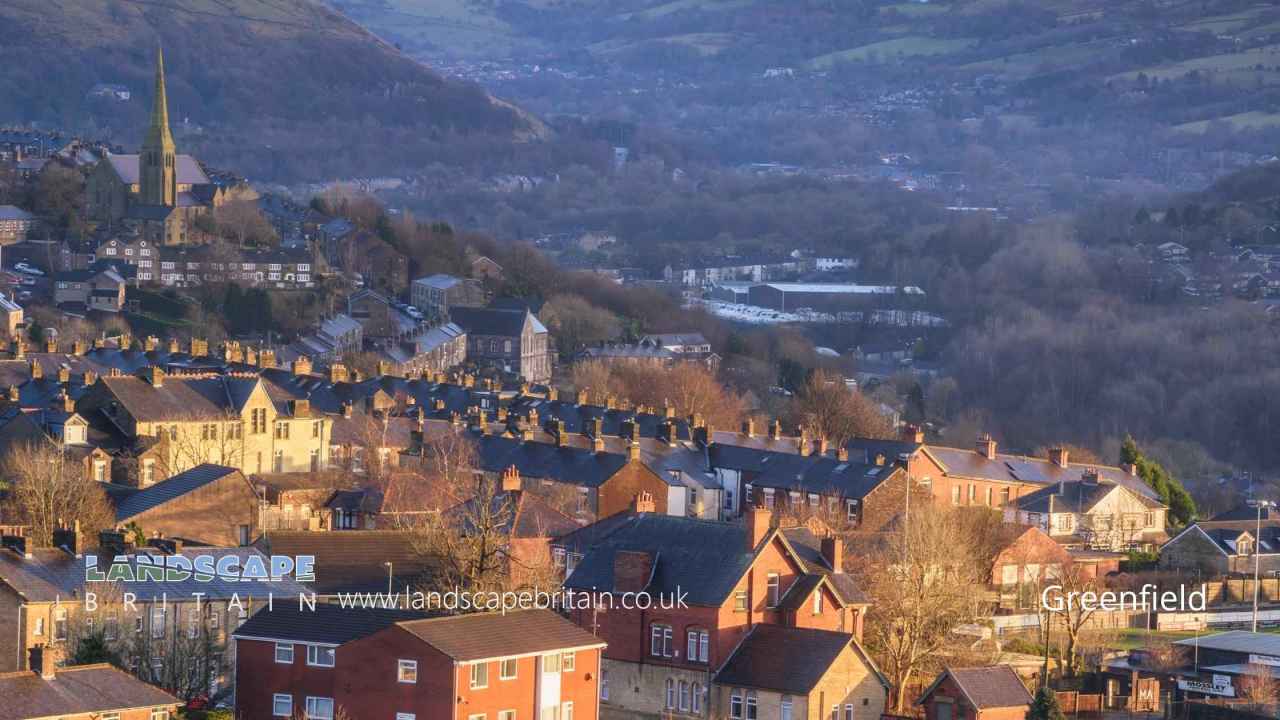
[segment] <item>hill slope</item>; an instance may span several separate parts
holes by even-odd
[[[386,172],[383,159],[405,163],[448,160],[446,140],[464,136],[509,142],[533,130],[530,121],[477,88],[444,79],[334,11],[307,0],[8,0],[0,5],[0,27],[8,28],[0,55],[0,121],[45,121],[76,130],[95,126],[125,145],[137,142],[147,116],[155,44],[164,43],[172,118],[180,142],[240,171],[281,177]],[[133,92],[126,102],[90,97],[87,92],[97,83],[121,83]],[[347,168],[339,161],[363,158],[379,162],[358,162]]]

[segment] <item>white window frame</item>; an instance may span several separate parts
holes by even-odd
[[[404,659],[399,659],[397,669],[397,680],[399,683],[416,684],[418,676],[418,664],[416,660]]]
[[[500,665],[499,680],[515,680],[518,676],[518,662],[514,657],[500,661]],[[511,673],[507,674],[508,665],[510,665]]]
[[[307,658],[306,665],[314,667],[320,667],[331,668],[336,666],[336,648],[328,647],[317,645],[307,645]],[[323,657],[330,659],[328,663],[320,662]]]
[[[483,689],[488,687],[488,668],[487,663],[483,662],[473,663],[470,670],[469,685],[470,689]]]
[[[293,664],[295,661],[295,648],[294,644],[277,642],[275,645],[275,652],[274,661],[278,664]],[[282,651],[287,651],[288,660],[282,659]]]
[[[332,698],[324,697],[308,696],[305,701],[304,710],[304,720],[333,720],[334,714],[334,702]],[[328,702],[328,714],[321,714],[313,711],[313,706],[317,711],[323,702]]]
[[[276,693],[273,694],[272,713],[272,717],[292,717],[293,713],[293,698],[292,694]],[[280,712],[278,704],[283,701],[287,701],[288,707],[284,712]]]

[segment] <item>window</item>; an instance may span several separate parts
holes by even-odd
[[[151,638],[161,638],[165,637],[166,623],[166,609],[162,606],[153,606],[151,613]]]
[[[1006,487],[1001,489],[1000,494],[1000,502],[1002,506],[1007,505],[1010,501],[1010,489]]]
[[[507,680],[516,679],[518,671],[518,664],[516,659],[507,659],[500,662],[500,680]]]
[[[330,698],[312,697],[306,697],[305,720],[333,720],[333,700]]]
[[[240,422],[233,422],[228,425],[228,439],[235,440],[242,439],[243,432],[243,424]]]
[[[976,486],[971,483],[968,487],[968,504],[975,504],[976,492]]]
[[[671,657],[672,627],[655,623],[651,627],[651,655],[662,657]]]
[[[670,710],[676,709],[677,705],[677,686],[675,680],[669,677],[665,682],[665,707]]]
[[[603,700],[609,700],[609,673],[608,669],[603,669],[602,667],[600,675],[600,698]]]
[[[43,636],[45,631],[45,619],[42,617],[37,617],[34,622],[33,635],[38,636]]]
[[[812,611],[814,615],[821,615],[823,610],[823,595],[820,587],[815,592],[813,598],[813,607]]]
[[[312,421],[312,438],[320,438],[322,430],[323,425],[323,421]]]
[[[774,572],[770,572],[767,576],[767,595],[769,607],[777,607],[780,597],[780,578],[778,573]]]
[[[837,704],[832,706],[830,717],[830,720],[839,720],[840,706]]]
[[[476,689],[486,688],[488,683],[487,663],[476,663],[471,666],[470,675],[470,689]]]
[[[267,427],[266,412],[266,408],[255,408],[251,410],[251,434],[261,434],[266,432]]]
[[[416,720],[415,714],[411,713],[396,713],[396,720]]]
[[[562,704],[560,720],[573,720],[574,705],[572,701],[567,701]]]
[[[801,494],[797,491],[789,491],[788,496],[788,502],[789,506],[795,508],[801,506]]]
[[[737,612],[745,612],[747,609],[748,601],[747,592],[745,591],[737,591],[735,594],[735,599],[734,610]]]
[[[200,626],[200,616],[197,608],[188,608],[188,619],[187,638],[194,639],[199,636]]]
[[[748,691],[746,698],[746,720],[757,720],[757,699],[754,691]]]
[[[709,646],[709,633],[705,630],[692,629],[687,632],[687,660],[695,662],[708,662]]]
[[[691,701],[690,686],[688,682],[682,679],[679,683],[679,709],[683,712],[688,712],[690,707]]]
[[[856,520],[857,512],[857,500],[846,500],[846,519],[852,521]]]
[[[134,617],[134,630],[135,634],[141,634],[143,631],[143,619],[141,615],[139,615]]]
[[[959,505],[961,500],[961,489],[959,485],[954,485],[952,488],[952,494],[951,501],[953,505]]]
[[[990,507],[993,503],[993,488],[989,487],[986,490],[986,499],[985,504]]]
[[[307,665],[321,667],[334,667],[335,663],[335,649],[331,647],[323,647],[315,645],[307,645]]]
[[[120,720],[120,717],[119,713],[105,713],[98,716],[99,720]]]
[[[275,439],[289,439],[289,423],[286,421],[277,421],[275,425]]]
[[[516,720],[516,711],[512,709],[505,710],[499,711],[498,716],[498,720]]]
[[[846,704],[844,707],[844,720],[853,720],[853,710],[854,706],[851,704]]]
[[[273,694],[273,716],[280,717],[291,717],[293,713],[292,704],[292,696],[288,694]]]
[[[1145,512],[1144,515],[1144,519],[1143,521],[1144,527],[1150,527],[1154,525],[1154,520],[1155,514],[1152,512]]]
[[[572,672],[575,670],[576,662],[576,656],[574,652],[563,653],[562,660],[562,670],[565,672]]]
[[[542,657],[542,671],[545,673],[559,673],[561,670],[561,656],[558,654],[549,654]]]
[[[104,625],[104,637],[108,640],[116,640],[119,634],[119,616],[115,613],[110,613],[107,618]]]
[[[790,695],[783,695],[780,704],[780,720],[792,720],[793,701]]]
[[[704,703],[704,699],[705,688],[700,684],[695,681],[692,685],[692,702],[691,711],[696,714],[701,713]]]
[[[743,698],[742,691],[738,690],[733,690],[730,699],[730,717],[733,720],[743,720]]]
[[[150,713],[150,720],[169,720],[170,715],[168,710],[163,708],[152,709]]]
[[[417,660],[410,660],[400,659],[398,663],[397,678],[399,683],[417,683]]]

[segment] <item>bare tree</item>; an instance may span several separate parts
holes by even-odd
[[[1096,577],[1089,572],[1084,565],[1069,562],[1061,568],[1056,577],[1045,576],[1046,587],[1056,586],[1057,598],[1052,595],[1046,597],[1045,610],[1059,620],[1066,634],[1064,662],[1068,676],[1074,677],[1077,665],[1076,656],[1081,631],[1097,610],[1096,605],[1078,602],[1081,594],[1096,591],[1098,587]]]
[[[114,516],[104,491],[99,485],[84,478],[81,466],[73,462],[68,462],[62,449],[43,439],[15,446],[0,464],[0,470],[11,485],[2,505],[6,521],[29,526],[28,542],[35,546],[45,546],[51,543],[53,531],[61,527],[68,527],[78,521],[85,532],[96,535],[99,530],[114,527]]]
[[[841,377],[822,371],[813,373],[797,395],[795,401],[795,422],[813,436],[827,439],[841,446],[853,437],[887,438],[891,436],[892,430],[890,423],[874,401],[847,387]]]
[[[1248,667],[1248,672],[1238,680],[1237,687],[1238,697],[1250,704],[1256,706],[1269,706],[1280,702],[1280,688],[1271,673],[1271,669],[1267,666],[1251,663]]]
[[[866,625],[869,644],[894,686],[894,712],[902,713],[907,703],[906,690],[919,670],[946,645],[953,629],[980,616],[981,579],[967,549],[970,545],[961,537],[962,527],[951,510],[924,506],[918,511],[913,509],[909,522],[901,531],[888,534],[879,551],[866,561],[861,578],[867,589],[871,604]]]
[[[263,244],[270,244],[274,239],[276,233],[255,202],[247,200],[231,200],[214,209],[214,218],[222,235],[236,240],[242,248],[251,240]]]

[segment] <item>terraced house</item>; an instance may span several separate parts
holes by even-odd
[[[333,420],[312,411],[307,399],[275,400],[268,394],[266,384],[255,374],[214,374],[168,375],[158,367],[147,367],[136,376],[121,375],[101,377],[77,404],[77,412],[93,421],[94,415],[106,421],[127,439],[154,438],[160,446],[155,466],[141,474],[159,480],[205,462],[231,467],[248,474],[316,471],[327,466]]]

